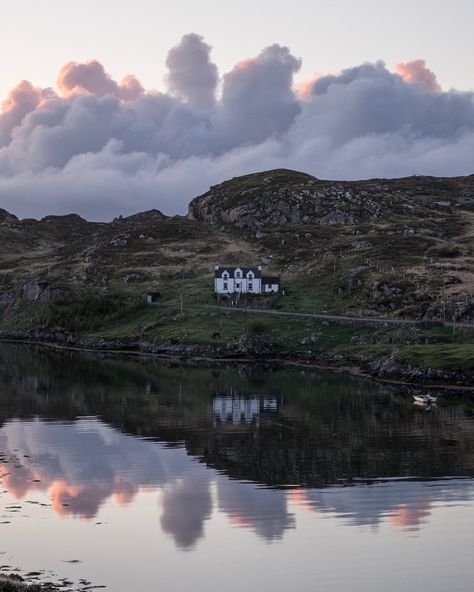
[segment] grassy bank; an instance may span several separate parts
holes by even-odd
[[[149,305],[133,289],[129,294],[111,293],[100,297],[96,292],[83,291],[77,294],[73,301],[51,304],[36,302],[22,302],[15,308],[15,313],[0,324],[3,330],[34,330],[57,331],[91,340],[124,341],[144,341],[157,345],[194,345],[224,348],[240,339],[242,335],[253,333],[256,326],[271,339],[275,351],[305,356],[339,352],[350,358],[364,355],[377,360],[391,359],[415,367],[467,372],[474,372],[474,331],[440,326],[417,326],[415,340],[406,332],[413,331],[409,326],[399,329],[382,324],[339,322],[314,318],[247,312],[240,310],[210,308],[216,302],[206,280],[185,279],[177,281],[172,280],[162,296],[155,304]],[[255,299],[250,306],[274,307],[279,311],[312,313],[317,311],[340,312],[337,301],[329,302],[330,288],[320,284],[315,301],[308,288],[295,295]]]
[[[14,576],[0,575],[0,592],[51,592],[58,589],[57,587],[43,586],[36,584],[30,584],[26,583],[18,576]]]

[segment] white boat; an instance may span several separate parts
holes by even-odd
[[[428,405],[437,401],[437,397],[428,394],[426,395],[413,395],[415,402],[424,404]]]
[[[435,403],[429,403],[417,401],[414,401],[413,404],[415,406],[426,411],[429,411],[437,407],[437,404]]]

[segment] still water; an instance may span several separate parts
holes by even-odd
[[[70,581],[80,590],[100,585],[113,592],[149,591],[288,591],[391,591],[468,592],[474,588],[474,399],[471,395],[443,397],[436,408],[427,410],[414,407],[410,392],[326,371],[283,368],[226,367],[214,368],[171,367],[157,362],[98,358],[81,354],[3,345],[0,355],[0,571],[38,572],[38,580]]]

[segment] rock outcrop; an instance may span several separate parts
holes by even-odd
[[[268,226],[288,224],[329,225],[352,225],[366,221],[371,222],[387,220],[400,213],[408,214],[413,218],[426,215],[426,207],[445,211],[461,205],[465,207],[474,206],[474,176],[449,179],[429,177],[411,177],[402,179],[355,181],[323,181],[303,173],[286,170],[274,170],[232,179],[210,189],[207,193],[192,200],[189,206],[189,218],[216,224],[233,224],[240,227],[255,230]]]

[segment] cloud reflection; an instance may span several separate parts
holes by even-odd
[[[326,517],[334,515],[350,526],[361,526],[378,527],[385,521],[391,526],[406,532],[418,532],[430,517],[437,504],[449,502],[455,504],[471,503],[474,498],[474,486],[471,480],[441,480],[430,482],[406,481],[395,481],[363,486],[356,486],[344,488],[331,488],[319,490],[307,490],[299,489],[291,494],[292,503]]]
[[[184,549],[190,549],[195,545],[196,541],[204,536],[204,523],[210,518],[212,510],[212,502],[209,477],[199,469],[187,474],[184,478],[177,480],[165,487],[162,498],[163,513],[160,520],[163,531],[172,535],[177,546]]]
[[[87,520],[93,519],[106,501],[113,499],[120,505],[131,504],[139,491],[162,490],[160,524],[163,531],[172,537],[177,547],[190,550],[204,535],[205,524],[214,510],[210,484],[216,484],[219,510],[229,516],[233,524],[253,530],[258,536],[270,541],[282,537],[285,529],[294,527],[294,517],[288,513],[286,495],[282,492],[259,489],[252,485],[233,481],[195,461],[183,448],[169,448],[161,444],[135,438],[121,433],[95,419],[83,419],[69,424],[39,421],[29,422],[11,421],[0,430],[0,450],[4,450],[5,458],[0,467],[0,473],[4,487],[17,501],[36,491],[47,491],[54,511],[61,516],[73,516]]]
[[[172,538],[178,549],[192,549],[205,535],[205,527],[214,510],[226,515],[233,526],[250,530],[259,537],[269,542],[281,539],[287,530],[296,528],[295,508],[305,508],[321,516],[335,516],[347,525],[378,527],[382,522],[404,531],[415,532],[421,529],[438,503],[465,503],[474,499],[473,481],[464,480],[425,482],[390,482],[350,487],[313,490],[299,489],[288,491],[262,488],[250,483],[233,480],[190,457],[184,448],[170,448],[163,444],[140,439],[122,433],[95,419],[81,419],[67,424],[37,420],[32,422],[10,421],[0,429],[0,478],[5,489],[18,501],[37,491],[48,493],[54,512],[61,517],[72,516],[87,520],[93,519],[106,501],[113,500],[122,507],[132,503],[139,491],[161,491],[160,528]]]

